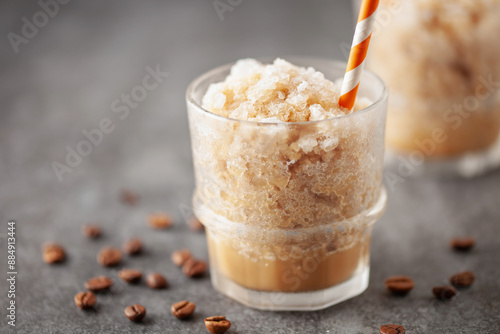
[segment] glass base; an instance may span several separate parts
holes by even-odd
[[[229,279],[216,270],[211,270],[211,280],[215,289],[225,295],[247,306],[261,310],[282,311],[311,311],[320,310],[354,297],[362,293],[368,287],[369,279],[369,265],[364,263],[358,267],[355,273],[349,280],[326,289],[314,291],[302,292],[265,292],[245,288]]]
[[[500,137],[494,145],[487,149],[476,152],[466,153],[457,157],[438,159],[430,159],[420,160],[420,155],[404,153],[386,150],[385,163],[388,170],[392,171],[403,177],[411,177],[426,176],[446,178],[454,177],[469,178],[475,177],[484,174],[500,167]]]

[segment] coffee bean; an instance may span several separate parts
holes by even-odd
[[[75,295],[74,300],[75,303],[78,308],[85,310],[91,308],[95,305],[96,301],[96,299],[95,295],[91,292],[80,292]]]
[[[144,306],[137,304],[133,304],[135,305],[128,306],[126,307],[124,312],[127,318],[132,321],[135,322],[139,322],[144,318],[146,314],[146,310]]]
[[[84,235],[85,236],[93,239],[99,237],[101,234],[101,230],[99,226],[94,224],[88,224],[83,226],[82,231]]]
[[[162,275],[158,273],[150,273],[146,278],[146,283],[150,288],[155,289],[163,289],[167,287],[168,285],[166,278]]]
[[[102,265],[102,266],[109,267],[118,265],[121,261],[122,259],[122,255],[119,249],[112,247],[104,247],[99,253],[97,257],[97,259],[98,263]]]
[[[209,317],[204,320],[205,325],[208,331],[213,334],[222,334],[229,330],[231,326],[231,322],[224,317],[226,316],[212,316],[214,317]]]
[[[62,262],[65,258],[65,251],[63,247],[57,244],[53,243],[48,243],[43,246],[43,258],[46,263],[51,264],[58,263]]]
[[[123,280],[129,283],[135,283],[139,282],[142,277],[142,272],[138,270],[132,269],[123,269],[118,272],[118,276]]]
[[[141,240],[138,238],[132,238],[124,243],[123,248],[124,252],[130,255],[136,255],[142,252],[143,245]]]
[[[192,258],[189,258],[184,264],[182,268],[183,273],[187,276],[193,278],[202,276],[205,272],[207,268],[206,262]]]
[[[382,334],[405,334],[405,330],[403,326],[394,324],[388,324],[380,327],[379,333]]]
[[[196,306],[194,303],[187,301],[181,301],[172,305],[171,310],[172,313],[176,318],[181,319],[185,319],[189,317],[193,314],[194,311]]]
[[[158,213],[157,214],[153,214],[148,217],[149,226],[155,229],[165,229],[171,227],[172,223],[172,219],[171,218],[168,214]]]
[[[120,196],[122,202],[131,206],[132,206],[136,205],[139,197],[137,194],[129,190],[122,190]]]
[[[109,288],[113,285],[113,281],[111,278],[104,276],[99,276],[89,279],[85,284],[85,288],[92,291],[97,292],[105,290]]]
[[[469,251],[474,247],[475,243],[475,238],[471,237],[465,237],[463,238],[456,238],[452,239],[450,243],[451,247],[458,251]]]
[[[185,249],[181,249],[176,251],[172,254],[171,259],[174,264],[178,266],[183,266],[188,260],[192,258],[191,252],[190,251]]]
[[[475,277],[473,273],[468,271],[464,272],[458,273],[450,277],[450,283],[454,286],[458,288],[467,287],[471,286],[474,281],[475,281]]]
[[[197,217],[193,216],[192,216],[189,221],[188,225],[190,229],[191,230],[195,232],[204,231],[205,228],[203,224],[199,221]]]
[[[452,298],[456,295],[456,290],[454,287],[450,286],[437,286],[433,288],[433,293],[435,297],[441,300],[448,300]]]
[[[402,295],[406,294],[414,288],[414,283],[412,279],[410,277],[406,276],[394,276],[387,278],[385,281],[385,286],[388,290],[394,294]]]

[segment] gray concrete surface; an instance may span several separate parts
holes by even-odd
[[[224,314],[234,323],[230,333],[377,333],[380,324],[399,323],[407,327],[407,333],[500,333],[500,311],[500,171],[470,181],[406,180],[390,192],[387,212],[375,226],[372,247],[372,270],[369,289],[359,297],[319,312],[266,312],[249,309],[215,292],[207,278],[195,281],[185,278],[168,260],[172,251],[182,246],[191,248],[198,257],[207,259],[204,235],[190,233],[183,219],[193,188],[193,175],[184,94],[187,84],[197,75],[213,67],[242,57],[304,55],[342,58],[341,44],[350,43],[353,25],[349,1],[233,1],[234,6],[220,17],[210,1],[73,1],[61,6],[57,13],[43,24],[43,16],[37,17],[41,27],[20,44],[16,54],[8,38],[9,33],[22,34],[23,16],[30,22],[41,8],[35,1],[3,1],[0,5],[0,103],[0,214],[1,228],[0,333],[204,333],[203,317]],[[116,275],[115,271],[101,268],[95,260],[98,249],[105,245],[120,245],[129,235],[144,238],[147,251],[142,257],[125,259],[125,266],[164,272],[172,285],[169,290],[154,292],[143,286],[118,285],[112,294],[99,296],[97,312],[82,312],[74,306],[73,297],[86,279],[97,274]],[[59,181],[51,166],[54,161],[64,163],[67,145],[74,149],[85,138],[81,131],[97,128],[104,117],[111,120],[113,128],[88,155]],[[16,327],[7,326],[6,237],[8,219],[17,219]],[[111,108],[124,105],[114,101],[141,84],[149,68],[157,66],[169,76],[125,117],[125,110],[115,114]],[[450,275],[466,269],[476,272],[477,282],[450,303],[435,302],[430,288],[444,282]],[[383,280],[392,274],[407,274],[415,279],[416,287],[408,297],[392,298],[384,291]],[[46,241],[58,241],[68,249],[68,260],[60,266],[47,266],[41,259],[40,247]],[[172,212],[177,223],[170,231],[156,232],[145,227],[145,216],[156,209]],[[183,322],[174,319],[168,311],[171,303],[182,299],[194,300],[198,306],[194,319]],[[452,236],[469,234],[477,236],[478,244],[471,254],[455,254],[446,245]],[[132,324],[123,315],[125,305],[139,303],[146,306],[148,314],[144,324]],[[81,225],[91,221],[99,222],[104,230],[104,237],[94,242],[82,238]],[[116,199],[121,188],[132,188],[142,196],[137,207],[126,207]]]

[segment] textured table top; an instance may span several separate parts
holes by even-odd
[[[230,333],[377,333],[381,324],[396,323],[404,325],[409,333],[500,333],[500,171],[472,180],[407,179],[390,191],[387,212],[375,226],[373,235],[370,286],[366,292],[351,300],[318,312],[265,312],[247,308],[215,292],[208,279],[192,280],[185,278],[169,259],[171,252],[181,247],[189,247],[200,258],[207,259],[204,234],[189,232],[186,224],[194,183],[184,95],[185,88],[194,77],[211,68],[244,57],[302,55],[343,58],[342,46],[350,43],[353,24],[349,1],[222,1],[232,8],[217,12],[212,1],[121,1],[87,2],[75,0],[51,10],[54,17],[40,15],[41,6],[32,1],[5,1],[0,4],[0,74],[0,208],[1,234],[0,333],[204,333],[203,317],[225,314],[233,323]],[[74,306],[73,297],[87,278],[100,274],[116,275],[116,271],[100,267],[95,260],[98,250],[105,245],[119,246],[129,236],[139,236],[145,241],[146,253],[138,258],[125,258],[124,266],[165,273],[172,285],[168,290],[155,292],[142,285],[130,286],[119,283],[111,294],[99,295],[96,312],[83,312]],[[16,327],[7,326],[6,318],[8,302],[6,237],[8,219],[17,219]],[[83,133],[102,126],[103,119],[109,119],[108,131],[88,155],[63,174],[60,182],[51,164],[65,161],[68,146],[74,150],[85,137]],[[466,269],[474,271],[478,279],[470,289],[461,291],[450,303],[435,302],[431,293],[432,286],[444,283],[450,275]],[[126,95],[139,90],[148,71],[169,72],[158,77],[159,84],[141,101],[119,112],[113,112]],[[384,291],[383,280],[393,274],[411,275],[417,284],[406,298],[393,298]],[[40,247],[45,241],[57,241],[66,247],[69,259],[61,265],[49,266],[42,262]],[[168,231],[154,232],[145,225],[145,216],[154,211],[168,211],[175,217],[176,225]],[[198,306],[193,320],[180,322],[169,313],[170,304],[183,299],[193,300]],[[456,254],[448,248],[449,239],[457,235],[477,236],[477,246],[470,254]],[[135,303],[146,305],[148,316],[143,324],[133,324],[123,316],[124,306]],[[104,229],[104,237],[95,241],[84,239],[80,227],[87,222],[98,222]],[[118,201],[118,192],[124,188],[132,189],[142,196],[137,206],[129,208]],[[39,24],[36,32],[25,28],[29,38],[21,36],[25,20]],[[11,32],[21,37],[12,42]]]

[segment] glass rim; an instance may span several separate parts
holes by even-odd
[[[331,121],[353,117],[357,115],[364,114],[379,107],[383,102],[387,100],[388,94],[388,89],[384,81],[376,74],[368,70],[364,69],[362,75],[363,76],[367,75],[375,79],[378,84],[382,86],[382,91],[376,100],[367,106],[359,110],[347,114],[325,119],[312,121],[290,122],[284,122],[279,120],[267,121],[244,120],[222,116],[214,113],[202,107],[193,97],[193,93],[198,86],[206,79],[231,68],[236,62],[231,62],[217,67],[204,73],[196,78],[188,85],[185,97],[187,102],[200,110],[206,115],[217,119],[240,123],[245,123],[257,125],[296,125],[317,124],[323,122]],[[320,57],[296,56],[288,56],[281,58],[295,65],[294,61],[317,62],[328,62],[335,66],[348,67],[346,62],[333,59]],[[256,60],[266,64],[272,61],[278,57],[257,57]],[[311,64],[306,67],[311,67],[318,71],[316,67]],[[299,65],[301,68],[306,66]]]

